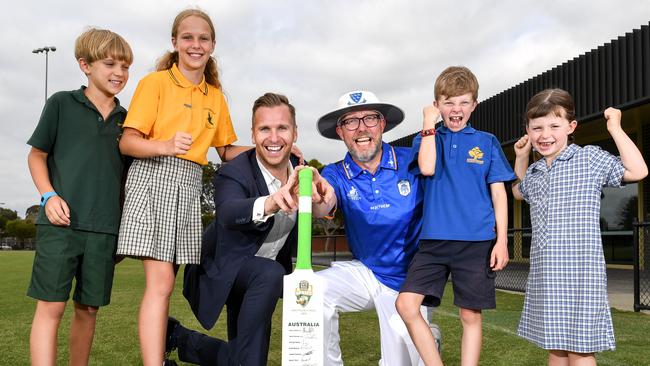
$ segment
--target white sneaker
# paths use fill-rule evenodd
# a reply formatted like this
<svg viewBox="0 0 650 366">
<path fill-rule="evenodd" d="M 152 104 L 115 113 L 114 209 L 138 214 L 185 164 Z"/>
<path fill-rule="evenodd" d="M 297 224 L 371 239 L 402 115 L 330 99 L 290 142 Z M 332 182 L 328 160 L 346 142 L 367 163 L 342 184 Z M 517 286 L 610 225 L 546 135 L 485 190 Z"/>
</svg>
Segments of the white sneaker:
<svg viewBox="0 0 650 366">
<path fill-rule="evenodd" d="M 437 324 L 430 324 L 429 326 L 434 337 L 436 344 L 437 349 L 439 354 L 441 354 L 442 350 L 442 337 L 441 332 Z"/>
</svg>

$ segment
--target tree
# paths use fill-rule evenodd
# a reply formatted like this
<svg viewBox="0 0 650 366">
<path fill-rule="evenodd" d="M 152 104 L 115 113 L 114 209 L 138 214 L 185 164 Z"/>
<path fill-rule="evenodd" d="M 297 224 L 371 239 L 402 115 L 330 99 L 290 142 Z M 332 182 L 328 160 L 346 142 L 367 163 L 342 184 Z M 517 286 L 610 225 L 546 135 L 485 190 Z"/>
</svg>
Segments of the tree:
<svg viewBox="0 0 650 366">
<path fill-rule="evenodd" d="M 4 208 L 0 208 L 0 231 L 4 230 L 7 222 L 18 218 L 17 213 L 16 211 L 10 209 Z"/>
<path fill-rule="evenodd" d="M 202 179 L 201 207 L 201 213 L 214 213 L 214 192 L 213 179 L 216 172 L 222 164 L 209 162 L 207 165 L 203 166 Z"/>
<path fill-rule="evenodd" d="M 307 164 L 308 165 L 315 168 L 320 172 L 323 168 L 325 166 L 316 159 L 312 159 L 308 161 Z"/>
<path fill-rule="evenodd" d="M 36 227 L 34 223 L 28 220 L 15 219 L 7 222 L 5 229 L 6 235 L 11 237 L 15 237 L 21 241 L 24 241 L 25 239 L 34 238 L 36 235 Z"/>
<path fill-rule="evenodd" d="M 222 164 L 209 162 L 207 165 L 203 166 L 202 181 L 201 204 L 201 213 L 203 226 L 204 228 L 215 218 L 214 192 L 213 179 L 216 172 Z"/>
<path fill-rule="evenodd" d="M 25 215 L 25 220 L 32 221 L 30 222 L 35 222 L 38 216 L 41 206 L 39 205 L 33 205 L 28 208 L 27 209 Z"/>
</svg>

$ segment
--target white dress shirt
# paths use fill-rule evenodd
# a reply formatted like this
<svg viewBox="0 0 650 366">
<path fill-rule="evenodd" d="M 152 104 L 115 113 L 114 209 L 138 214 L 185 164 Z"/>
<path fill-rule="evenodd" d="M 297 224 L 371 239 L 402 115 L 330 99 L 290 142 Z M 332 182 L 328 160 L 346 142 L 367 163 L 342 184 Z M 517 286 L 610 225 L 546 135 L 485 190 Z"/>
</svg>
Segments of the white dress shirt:
<svg viewBox="0 0 650 366">
<path fill-rule="evenodd" d="M 274 223 L 267 237 L 256 254 L 258 256 L 271 259 L 275 259 L 277 255 L 284 245 L 288 236 L 296 222 L 297 214 L 294 212 L 288 215 L 282 211 L 269 215 L 264 215 L 264 206 L 265 200 L 270 196 L 261 196 L 255 200 L 252 215 L 253 222 L 260 224 L 266 222 L 270 217 L 274 216 Z M 281 186 L 281 181 L 273 176 L 257 158 L 257 161 L 268 188 L 269 194 L 273 194 L 279 190 Z M 293 166 L 288 162 L 287 172 L 289 177 L 293 172 Z"/>
</svg>

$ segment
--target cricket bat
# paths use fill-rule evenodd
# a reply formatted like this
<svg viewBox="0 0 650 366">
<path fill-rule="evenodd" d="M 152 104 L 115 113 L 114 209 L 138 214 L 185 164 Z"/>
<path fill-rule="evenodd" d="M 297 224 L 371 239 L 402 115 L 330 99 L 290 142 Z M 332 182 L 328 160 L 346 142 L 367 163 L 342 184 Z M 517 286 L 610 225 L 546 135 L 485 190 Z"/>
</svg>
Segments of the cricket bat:
<svg viewBox="0 0 650 366">
<path fill-rule="evenodd" d="M 312 169 L 304 169 L 299 172 L 298 246 L 296 267 L 293 273 L 284 277 L 283 288 L 282 345 L 282 366 L 322 366 L 324 361 L 323 344 L 323 296 L 324 292 L 322 279 L 314 274 L 311 264 L 312 195 Z"/>
</svg>

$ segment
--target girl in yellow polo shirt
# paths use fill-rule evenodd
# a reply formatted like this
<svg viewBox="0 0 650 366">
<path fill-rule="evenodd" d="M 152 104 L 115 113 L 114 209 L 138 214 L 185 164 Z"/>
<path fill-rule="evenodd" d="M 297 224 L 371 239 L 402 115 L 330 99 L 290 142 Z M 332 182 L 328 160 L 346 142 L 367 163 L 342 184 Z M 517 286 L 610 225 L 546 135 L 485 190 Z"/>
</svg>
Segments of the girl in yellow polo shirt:
<svg viewBox="0 0 650 366">
<path fill-rule="evenodd" d="M 172 27 L 172 43 L 175 50 L 163 56 L 156 67 L 158 71 L 148 75 L 140 81 L 132 99 L 120 143 L 120 152 L 137 158 L 129 169 L 126 185 L 126 197 L 119 234 L 117 254 L 143 259 L 146 281 L 146 286 L 139 314 L 139 334 L 144 365 L 161 365 L 163 361 L 164 347 L 169 301 L 174 285 L 176 272 L 180 264 L 199 263 L 202 227 L 200 213 L 200 197 L 202 185 L 202 165 L 207 163 L 207 151 L 210 146 L 215 146 L 223 161 L 230 160 L 248 147 L 231 146 L 236 137 L 218 77 L 216 62 L 212 56 L 215 46 L 215 32 L 213 24 L 208 15 L 200 10 L 189 9 L 177 14 Z"/>
</svg>

